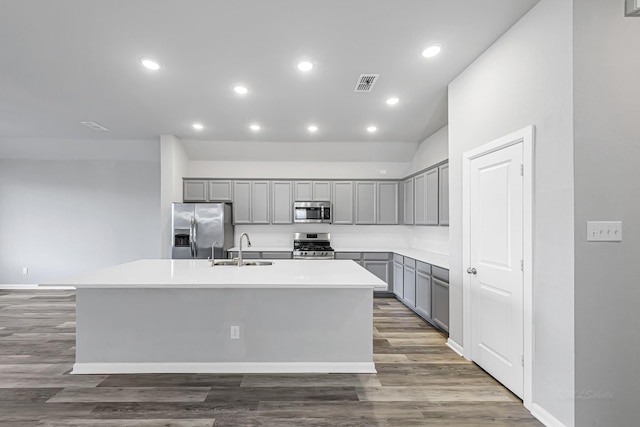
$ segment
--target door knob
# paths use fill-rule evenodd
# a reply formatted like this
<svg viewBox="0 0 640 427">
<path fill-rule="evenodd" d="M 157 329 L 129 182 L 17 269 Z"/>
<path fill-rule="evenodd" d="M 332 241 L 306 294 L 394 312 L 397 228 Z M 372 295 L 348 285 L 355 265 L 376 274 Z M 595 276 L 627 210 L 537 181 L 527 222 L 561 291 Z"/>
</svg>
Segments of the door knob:
<svg viewBox="0 0 640 427">
<path fill-rule="evenodd" d="M 477 272 L 478 271 L 474 268 L 468 268 L 467 271 L 468 274 L 474 274 L 474 276 Z"/>
</svg>

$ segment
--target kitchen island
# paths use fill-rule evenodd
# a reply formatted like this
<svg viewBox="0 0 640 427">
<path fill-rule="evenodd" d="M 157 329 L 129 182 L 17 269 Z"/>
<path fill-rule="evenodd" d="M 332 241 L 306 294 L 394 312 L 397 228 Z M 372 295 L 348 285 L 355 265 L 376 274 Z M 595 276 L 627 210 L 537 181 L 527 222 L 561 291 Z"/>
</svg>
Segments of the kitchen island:
<svg viewBox="0 0 640 427">
<path fill-rule="evenodd" d="M 141 260 L 99 270 L 49 284 L 76 287 L 76 361 L 73 374 L 160 373 L 287 373 L 299 372 L 374 373 L 373 352 L 373 289 L 386 287 L 385 283 L 353 262 L 346 260 L 277 260 L 266 266 L 214 266 L 204 260 Z"/>
</svg>

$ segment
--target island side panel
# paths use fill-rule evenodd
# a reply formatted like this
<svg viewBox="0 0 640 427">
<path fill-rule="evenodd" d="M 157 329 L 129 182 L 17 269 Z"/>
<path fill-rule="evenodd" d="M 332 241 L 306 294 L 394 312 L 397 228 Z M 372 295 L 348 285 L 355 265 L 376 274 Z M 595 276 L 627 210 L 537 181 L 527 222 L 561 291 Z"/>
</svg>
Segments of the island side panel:
<svg viewBox="0 0 640 427">
<path fill-rule="evenodd" d="M 76 364 L 143 363 L 177 364 L 194 363 L 294 363 L 307 362 L 372 363 L 372 295 L 372 289 L 312 289 L 304 288 L 282 289 L 195 289 L 186 288 L 99 288 L 78 288 L 77 293 L 77 329 Z M 240 326 L 240 340 L 230 340 L 230 325 Z"/>
</svg>

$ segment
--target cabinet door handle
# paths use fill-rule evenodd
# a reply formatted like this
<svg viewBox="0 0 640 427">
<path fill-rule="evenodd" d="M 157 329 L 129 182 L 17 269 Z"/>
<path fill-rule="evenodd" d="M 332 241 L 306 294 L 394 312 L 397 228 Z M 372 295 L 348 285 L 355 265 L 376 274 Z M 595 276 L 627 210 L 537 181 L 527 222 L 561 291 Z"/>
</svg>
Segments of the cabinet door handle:
<svg viewBox="0 0 640 427">
<path fill-rule="evenodd" d="M 471 267 L 467 269 L 467 273 L 470 274 L 476 275 L 477 271 L 475 268 L 471 268 Z"/>
</svg>

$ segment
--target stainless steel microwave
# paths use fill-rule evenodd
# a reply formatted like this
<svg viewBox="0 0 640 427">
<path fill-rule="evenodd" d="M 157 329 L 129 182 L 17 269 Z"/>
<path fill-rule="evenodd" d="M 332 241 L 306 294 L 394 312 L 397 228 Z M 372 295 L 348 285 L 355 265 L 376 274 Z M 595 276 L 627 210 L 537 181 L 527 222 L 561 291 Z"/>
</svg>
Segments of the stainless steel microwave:
<svg viewBox="0 0 640 427">
<path fill-rule="evenodd" d="M 294 223 L 332 223 L 331 209 L 332 210 L 330 202 L 294 202 L 293 213 Z"/>
</svg>

